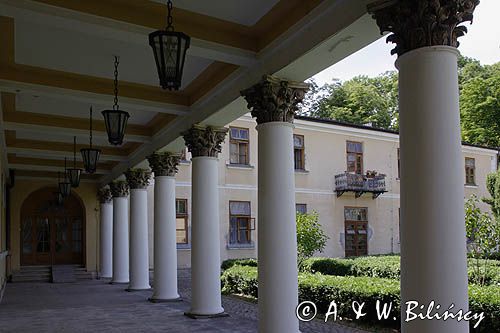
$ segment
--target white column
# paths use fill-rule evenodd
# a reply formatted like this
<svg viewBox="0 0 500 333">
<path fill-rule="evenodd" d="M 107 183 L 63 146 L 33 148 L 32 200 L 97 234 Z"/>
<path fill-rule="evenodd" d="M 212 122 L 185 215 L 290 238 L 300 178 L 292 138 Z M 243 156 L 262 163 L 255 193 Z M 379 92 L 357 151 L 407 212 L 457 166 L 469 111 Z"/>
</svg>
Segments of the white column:
<svg viewBox="0 0 500 333">
<path fill-rule="evenodd" d="M 130 193 L 130 282 L 127 290 L 130 291 L 150 289 L 149 280 L 149 267 L 148 244 L 148 240 L 147 189 L 143 188 L 131 188 Z"/>
<path fill-rule="evenodd" d="M 468 310 L 466 249 L 464 215 L 464 193 L 463 158 L 461 148 L 457 63 L 458 52 L 456 48 L 445 46 L 434 46 L 415 49 L 400 56 L 397 62 L 399 74 L 400 132 L 401 170 L 401 286 L 402 308 L 402 332 L 409 333 L 433 332 L 446 333 L 469 332 L 469 325 L 467 321 L 447 320 L 416 320 L 405 322 L 407 308 L 404 304 L 409 301 L 416 301 L 425 306 L 424 310 L 414 309 L 415 313 L 426 313 L 427 305 L 432 301 L 441 306 L 441 311 L 448 309 L 451 304 L 455 305 L 453 311 Z"/>
<path fill-rule="evenodd" d="M 129 216 L 128 197 L 124 196 L 113 196 L 113 256 L 112 263 L 113 261 L 112 283 L 129 283 Z"/>
<path fill-rule="evenodd" d="M 112 201 L 100 202 L 100 278 L 112 278 L 112 266 L 113 246 L 112 248 L 113 240 L 113 206 Z"/>
<path fill-rule="evenodd" d="M 156 176 L 154 186 L 154 273 L 153 294 L 151 298 L 153 302 L 173 300 L 179 299 L 177 279 L 177 259 L 176 236 L 175 177 L 167 176 Z"/>
<path fill-rule="evenodd" d="M 258 198 L 259 216 L 258 239 L 259 316 L 259 333 L 286 333 L 299 332 L 298 320 L 295 315 L 295 310 L 298 303 L 298 282 L 296 230 L 295 195 L 295 181 L 293 151 L 293 124 L 285 122 L 270 122 L 257 125 L 258 135 Z"/>
<path fill-rule="evenodd" d="M 192 227 L 191 231 L 192 243 L 191 259 L 192 283 L 192 294 L 191 307 L 189 314 L 197 316 L 211 316 L 220 314 L 224 312 L 221 303 L 220 260 L 219 196 L 218 187 L 218 159 L 214 157 L 199 156 L 192 158 Z"/>
</svg>

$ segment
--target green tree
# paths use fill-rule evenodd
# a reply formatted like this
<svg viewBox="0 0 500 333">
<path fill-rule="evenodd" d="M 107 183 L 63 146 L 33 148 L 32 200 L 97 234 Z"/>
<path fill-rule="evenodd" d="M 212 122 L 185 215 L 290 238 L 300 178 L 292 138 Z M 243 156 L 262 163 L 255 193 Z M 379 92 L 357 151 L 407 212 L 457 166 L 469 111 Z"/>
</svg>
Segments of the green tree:
<svg viewBox="0 0 500 333">
<path fill-rule="evenodd" d="M 398 95 L 398 74 L 393 70 L 374 77 L 359 76 L 345 82 L 335 79 L 330 83 L 320 87 L 314 82 L 313 87 L 306 97 L 302 113 L 309 116 L 337 120 L 357 124 L 369 124 L 375 127 L 395 130 L 399 130 Z M 470 143 L 492 146 L 500 146 L 500 62 L 492 65 L 483 65 L 476 59 L 460 56 L 458 60 L 458 72 L 460 96 L 461 123 L 463 140 Z"/>
<path fill-rule="evenodd" d="M 321 228 L 319 221 L 319 215 L 315 212 L 311 213 L 297 213 L 296 217 L 297 233 L 297 260 L 299 269 L 301 269 L 305 260 L 313 256 L 317 252 L 322 252 L 329 238 Z"/>
<path fill-rule="evenodd" d="M 388 72 L 373 78 L 363 76 L 359 76 L 345 82 L 334 79 L 330 84 L 315 88 L 314 92 L 307 97 L 312 100 L 306 103 L 310 106 L 309 115 L 315 117 L 331 119 L 352 123 L 369 125 L 380 128 L 388 128 L 397 129 L 398 125 L 397 106 L 398 108 L 397 95 L 397 76 L 396 72 Z"/>
<path fill-rule="evenodd" d="M 490 273 L 486 260 L 480 260 L 483 258 L 487 258 L 493 254 L 497 249 L 500 243 L 500 223 L 497 219 L 492 219 L 489 214 L 482 212 L 478 206 L 479 200 L 474 194 L 465 202 L 465 212 L 466 234 L 468 241 L 468 248 L 474 259 L 474 268 L 473 281 L 484 286 Z"/>
<path fill-rule="evenodd" d="M 500 146 L 500 62 L 490 66 L 485 66 L 476 76 L 465 79 L 460 89 L 461 121 L 463 139 L 467 142 L 497 147 Z"/>
<path fill-rule="evenodd" d="M 488 174 L 486 182 L 486 186 L 491 198 L 482 198 L 483 202 L 489 204 L 494 217 L 498 220 L 500 220 L 500 170 L 498 170 L 494 173 Z"/>
</svg>

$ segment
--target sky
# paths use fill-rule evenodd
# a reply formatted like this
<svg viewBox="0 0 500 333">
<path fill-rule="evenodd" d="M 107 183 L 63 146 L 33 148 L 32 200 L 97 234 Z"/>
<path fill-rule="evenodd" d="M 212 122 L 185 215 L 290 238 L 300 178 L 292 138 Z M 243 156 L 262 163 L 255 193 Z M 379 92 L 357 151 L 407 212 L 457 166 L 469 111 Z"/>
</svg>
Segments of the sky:
<svg viewBox="0 0 500 333">
<path fill-rule="evenodd" d="M 500 11 L 500 0 L 481 0 L 474 13 L 474 21 L 472 25 L 468 23 L 463 24 L 468 28 L 468 33 L 459 39 L 460 44 L 459 51 L 463 55 L 477 59 L 483 64 L 491 64 L 500 61 L 500 26 L 498 14 Z M 387 44 L 385 41 L 386 37 L 384 36 L 357 52 L 321 72 L 317 74 L 313 77 L 319 86 L 329 82 L 334 78 L 344 81 L 358 75 L 366 75 L 372 77 L 384 72 L 391 70 L 395 70 L 394 64 L 396 56 L 390 56 L 390 50 L 394 48 L 394 44 Z"/>
</svg>

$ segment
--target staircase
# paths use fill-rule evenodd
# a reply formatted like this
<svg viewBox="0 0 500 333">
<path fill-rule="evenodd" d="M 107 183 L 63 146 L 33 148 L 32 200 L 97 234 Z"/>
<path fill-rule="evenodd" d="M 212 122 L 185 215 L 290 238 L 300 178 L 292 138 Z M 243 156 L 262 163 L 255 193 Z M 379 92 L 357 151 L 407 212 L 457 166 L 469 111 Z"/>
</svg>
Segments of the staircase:
<svg viewBox="0 0 500 333">
<path fill-rule="evenodd" d="M 51 266 L 22 266 L 20 271 L 13 273 L 12 278 L 12 282 L 51 282 Z"/>
<path fill-rule="evenodd" d="M 95 279 L 95 273 L 91 272 L 88 272 L 84 266 L 78 265 L 74 265 L 74 274 L 77 281 L 86 280 L 90 280 Z"/>
<path fill-rule="evenodd" d="M 78 265 L 65 265 L 61 266 L 57 265 L 58 266 L 21 266 L 21 270 L 12 274 L 12 282 L 52 282 L 56 283 L 61 282 L 74 282 L 94 279 L 95 277 L 93 272 L 87 272 L 84 266 Z"/>
</svg>

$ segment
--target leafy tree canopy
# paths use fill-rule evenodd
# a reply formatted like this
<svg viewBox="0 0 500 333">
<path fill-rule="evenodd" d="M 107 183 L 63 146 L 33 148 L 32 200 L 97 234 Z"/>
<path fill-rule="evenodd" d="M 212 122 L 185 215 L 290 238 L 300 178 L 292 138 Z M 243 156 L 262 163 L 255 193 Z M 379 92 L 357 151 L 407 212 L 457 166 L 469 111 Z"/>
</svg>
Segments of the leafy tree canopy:
<svg viewBox="0 0 500 333">
<path fill-rule="evenodd" d="M 314 117 L 338 120 L 356 124 L 369 125 L 379 128 L 398 130 L 399 126 L 398 93 L 398 76 L 396 71 L 389 71 L 373 78 L 365 76 L 358 76 L 344 82 L 334 79 L 329 83 L 320 87 L 314 80 L 310 80 L 312 87 L 306 96 L 302 114 Z M 492 146 L 500 146 L 500 62 L 492 65 L 483 65 L 476 59 L 460 56 L 458 62 L 462 135 L 464 141 L 471 143 Z"/>
</svg>

